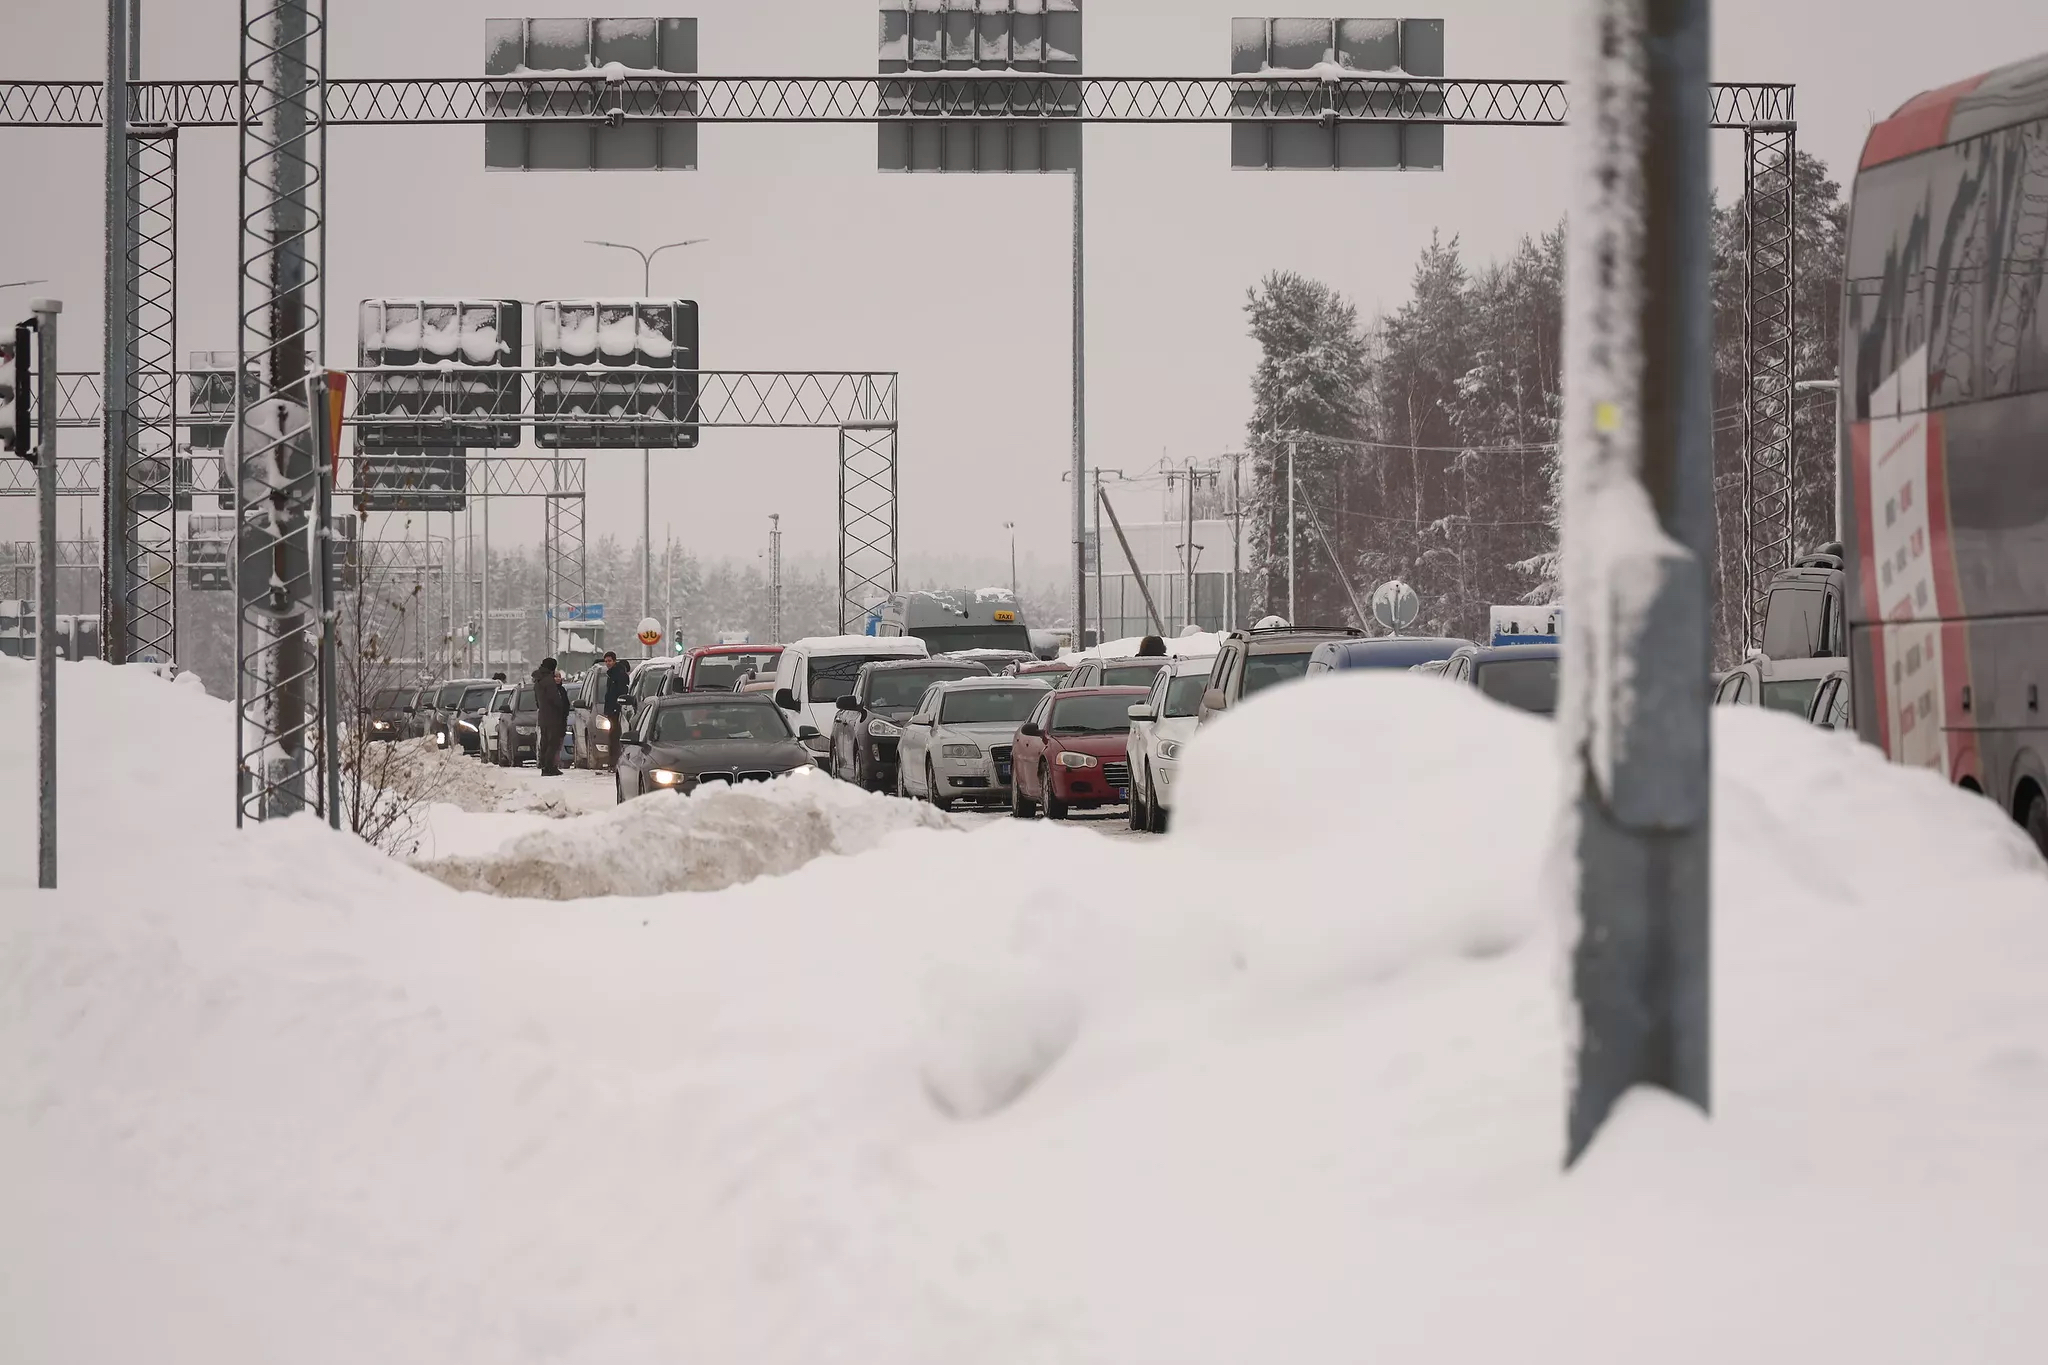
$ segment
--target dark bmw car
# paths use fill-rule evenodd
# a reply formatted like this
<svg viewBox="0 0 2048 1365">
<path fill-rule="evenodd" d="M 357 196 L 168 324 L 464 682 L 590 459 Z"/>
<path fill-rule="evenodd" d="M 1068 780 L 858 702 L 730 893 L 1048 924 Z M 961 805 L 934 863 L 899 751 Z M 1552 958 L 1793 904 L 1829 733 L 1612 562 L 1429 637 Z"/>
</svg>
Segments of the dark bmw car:
<svg viewBox="0 0 2048 1365">
<path fill-rule="evenodd" d="M 852 692 L 837 699 L 838 708 L 832 727 L 829 769 L 832 775 L 873 791 L 894 791 L 899 741 L 902 728 L 926 690 L 935 682 L 990 675 L 981 662 L 956 659 L 902 659 L 872 662 L 861 667 Z"/>
<path fill-rule="evenodd" d="M 621 744 L 616 775 L 617 800 L 623 802 L 651 791 L 666 790 L 688 793 L 708 783 L 764 782 L 783 774 L 814 765 L 814 754 L 802 741 L 812 736 L 794 730 L 770 694 L 723 694 L 709 693 L 650 698 L 637 709 L 633 727 Z"/>
</svg>

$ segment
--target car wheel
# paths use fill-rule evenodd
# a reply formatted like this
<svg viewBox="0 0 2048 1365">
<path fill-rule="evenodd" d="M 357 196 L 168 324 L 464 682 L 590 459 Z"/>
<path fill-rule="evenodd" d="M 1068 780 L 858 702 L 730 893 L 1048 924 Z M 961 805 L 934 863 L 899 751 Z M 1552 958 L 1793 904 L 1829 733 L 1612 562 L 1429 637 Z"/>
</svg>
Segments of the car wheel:
<svg viewBox="0 0 2048 1365">
<path fill-rule="evenodd" d="M 1138 786 L 1135 782 L 1130 791 L 1127 803 L 1127 826 L 1132 831 L 1143 831 L 1149 828 L 1147 807 Z"/>
<path fill-rule="evenodd" d="M 2022 823 L 2044 857 L 2048 857 L 2048 796 L 2036 791 L 2028 805 Z"/>
<path fill-rule="evenodd" d="M 1068 816 L 1070 808 L 1069 804 L 1054 797 L 1049 767 L 1042 766 L 1040 772 L 1041 781 L 1042 803 L 1046 818 L 1050 820 L 1065 820 Z"/>
<path fill-rule="evenodd" d="M 926 765 L 927 799 L 939 810 L 943 812 L 951 810 L 954 803 L 950 797 L 943 796 L 931 764 L 928 760 Z"/>
<path fill-rule="evenodd" d="M 1010 813 L 1014 819 L 1032 819 L 1036 813 L 1036 803 L 1025 797 L 1021 789 L 1021 784 L 1013 770 L 1013 776 L 1010 795 Z"/>
<path fill-rule="evenodd" d="M 626 794 L 623 775 L 615 775 L 615 804 L 623 804 L 629 799 Z"/>
<path fill-rule="evenodd" d="M 907 800 L 912 799 L 907 788 L 907 778 L 905 774 L 905 768 L 899 763 L 896 776 L 895 795 L 900 799 Z"/>
<path fill-rule="evenodd" d="M 1146 790 L 1154 795 L 1154 799 L 1147 801 L 1147 829 L 1153 834 L 1163 834 L 1167 832 L 1169 819 L 1168 810 L 1157 803 L 1153 775 L 1148 762 L 1145 768 Z"/>
</svg>

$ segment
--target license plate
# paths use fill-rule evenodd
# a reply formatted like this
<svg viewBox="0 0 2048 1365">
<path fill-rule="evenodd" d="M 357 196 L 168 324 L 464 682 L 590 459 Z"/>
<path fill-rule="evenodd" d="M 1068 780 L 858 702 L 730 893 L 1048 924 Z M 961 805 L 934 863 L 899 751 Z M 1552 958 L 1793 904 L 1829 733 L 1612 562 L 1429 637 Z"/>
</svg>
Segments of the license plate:
<svg viewBox="0 0 2048 1365">
<path fill-rule="evenodd" d="M 1128 801 L 1129 793 L 1128 788 L 1117 788 L 1117 801 L 1124 802 Z"/>
<path fill-rule="evenodd" d="M 998 782 L 1007 783 L 1011 781 L 1012 769 L 1010 763 L 998 763 L 995 768 Z"/>
</svg>

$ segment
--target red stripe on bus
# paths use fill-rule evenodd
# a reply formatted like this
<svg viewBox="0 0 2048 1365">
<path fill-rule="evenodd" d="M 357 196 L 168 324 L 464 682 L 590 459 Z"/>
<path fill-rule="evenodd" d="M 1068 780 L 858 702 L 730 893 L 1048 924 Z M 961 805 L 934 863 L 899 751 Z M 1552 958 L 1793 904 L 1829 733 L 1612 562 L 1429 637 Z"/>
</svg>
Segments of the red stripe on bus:
<svg viewBox="0 0 2048 1365">
<path fill-rule="evenodd" d="M 1891 759 L 1888 687 L 1888 664 L 1874 545 L 1875 521 L 1872 494 L 1871 428 L 1869 421 L 1852 422 L 1849 433 L 1853 500 L 1858 549 L 1855 586 L 1861 598 L 1861 616 L 1872 623 L 1869 632 L 1874 713 L 1878 718 L 1877 742 Z"/>
<path fill-rule="evenodd" d="M 1888 119 L 1875 125 L 1868 135 L 1859 168 L 1864 170 L 1945 144 L 1954 109 L 1961 98 L 1975 90 L 1990 74 L 1985 73 L 1937 90 L 1926 92 L 1909 101 Z"/>
</svg>

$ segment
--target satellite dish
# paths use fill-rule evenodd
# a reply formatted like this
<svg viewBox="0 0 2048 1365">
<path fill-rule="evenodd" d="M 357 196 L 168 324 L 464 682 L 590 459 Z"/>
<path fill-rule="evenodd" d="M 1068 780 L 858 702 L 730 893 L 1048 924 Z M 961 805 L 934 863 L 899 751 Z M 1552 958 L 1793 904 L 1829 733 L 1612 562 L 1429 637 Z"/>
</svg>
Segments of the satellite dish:
<svg viewBox="0 0 2048 1365">
<path fill-rule="evenodd" d="M 1374 619 L 1390 630 L 1397 633 L 1413 624 L 1419 615 L 1420 605 L 1419 597 L 1413 588 L 1399 580 L 1390 580 L 1378 586 L 1372 595 L 1371 608 Z"/>
</svg>

